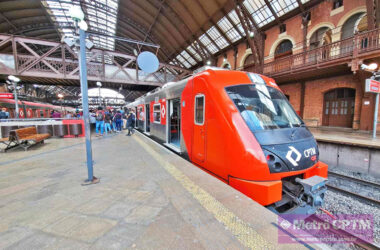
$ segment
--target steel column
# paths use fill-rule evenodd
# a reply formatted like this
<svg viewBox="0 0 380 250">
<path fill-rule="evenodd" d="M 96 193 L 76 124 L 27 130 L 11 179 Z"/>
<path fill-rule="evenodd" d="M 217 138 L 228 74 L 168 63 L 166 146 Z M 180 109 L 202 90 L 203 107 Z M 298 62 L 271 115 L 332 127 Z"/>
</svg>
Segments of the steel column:
<svg viewBox="0 0 380 250">
<path fill-rule="evenodd" d="M 18 101 L 17 88 L 17 84 L 14 80 L 13 82 L 14 92 L 15 104 L 16 114 L 16 118 L 19 118 L 19 108 Z"/>
<path fill-rule="evenodd" d="M 377 127 L 378 115 L 379 98 L 379 93 L 376 93 L 375 107 L 374 114 L 373 130 L 373 134 L 372 137 L 375 138 L 376 138 Z"/>
<path fill-rule="evenodd" d="M 79 29 L 80 45 L 80 53 L 79 57 L 80 71 L 80 82 L 81 86 L 82 98 L 83 116 L 85 129 L 86 147 L 87 164 L 88 174 L 88 181 L 93 181 L 93 167 L 92 150 L 90 128 L 89 115 L 88 92 L 87 74 L 86 57 L 86 35 L 85 30 Z"/>
</svg>

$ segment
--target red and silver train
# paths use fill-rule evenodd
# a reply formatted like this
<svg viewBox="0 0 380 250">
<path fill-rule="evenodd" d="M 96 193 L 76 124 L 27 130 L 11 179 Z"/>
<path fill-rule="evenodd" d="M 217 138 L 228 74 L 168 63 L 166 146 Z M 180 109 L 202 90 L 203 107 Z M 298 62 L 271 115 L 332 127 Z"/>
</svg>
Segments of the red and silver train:
<svg viewBox="0 0 380 250">
<path fill-rule="evenodd" d="M 19 109 L 19 118 L 50 118 L 52 110 L 56 110 L 61 113 L 63 118 L 67 112 L 75 112 L 75 109 L 71 107 L 66 107 L 56 106 L 51 104 L 37 103 L 25 101 L 20 101 L 19 99 L 18 103 Z M 11 99 L 0 99 L 0 109 L 5 108 L 10 115 L 10 118 L 15 118 L 16 116 L 15 104 L 15 100 Z"/>
<path fill-rule="evenodd" d="M 297 114 L 273 79 L 258 74 L 238 71 L 208 69 L 182 81 L 169 83 L 137 99 L 126 106 L 135 110 L 137 115 L 137 128 L 178 153 L 199 167 L 233 187 L 259 203 L 278 213 L 294 213 L 311 214 L 323 205 L 326 186 L 328 166 L 320 161 L 318 148 L 314 137 Z"/>
</svg>

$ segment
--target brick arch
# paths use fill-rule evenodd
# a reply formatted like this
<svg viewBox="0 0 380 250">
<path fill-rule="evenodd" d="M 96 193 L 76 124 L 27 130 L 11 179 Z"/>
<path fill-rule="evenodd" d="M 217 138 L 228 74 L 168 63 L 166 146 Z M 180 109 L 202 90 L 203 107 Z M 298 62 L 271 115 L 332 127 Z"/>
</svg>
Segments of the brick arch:
<svg viewBox="0 0 380 250">
<path fill-rule="evenodd" d="M 314 26 L 310 30 L 309 32 L 308 30 L 307 39 L 307 45 L 309 48 L 310 44 L 310 39 L 313 34 L 319 29 L 325 27 L 329 28 L 330 30 L 334 30 L 335 28 L 334 24 L 330 22 L 323 22 L 319 23 Z"/>
<path fill-rule="evenodd" d="M 324 98 L 325 93 L 332 90 L 339 88 L 346 88 L 355 89 L 355 102 L 354 121 L 360 119 L 361 101 L 361 90 L 357 86 L 357 80 L 353 79 L 352 76 L 340 76 L 323 79 L 315 80 L 310 81 L 306 83 L 305 90 L 305 96 L 308 96 L 310 98 L 305 98 L 304 119 L 307 124 L 313 126 L 318 126 L 322 125 L 322 121 Z"/>
<path fill-rule="evenodd" d="M 244 63 L 247 57 L 252 54 L 252 52 L 250 48 L 246 49 L 245 53 L 241 59 L 240 61 L 239 68 L 243 69 L 242 68 L 244 67 Z"/>
<path fill-rule="evenodd" d="M 336 27 L 336 33 L 340 33 L 343 25 L 350 17 L 358 13 L 366 13 L 367 11 L 366 6 L 360 6 L 348 12 L 341 18 L 340 19 Z"/>
<path fill-rule="evenodd" d="M 323 96 L 327 93 L 336 89 L 346 89 L 344 88 L 354 89 L 356 92 L 356 88 L 351 86 L 347 86 L 350 84 L 346 84 L 348 85 L 346 86 L 332 87 L 324 90 L 321 92 Z"/>
<path fill-rule="evenodd" d="M 269 55 L 270 57 L 274 57 L 275 51 L 278 45 L 285 40 L 290 40 L 293 45 L 293 53 L 296 48 L 296 44 L 295 39 L 291 36 L 287 35 L 279 37 L 273 44 L 272 44 Z"/>
<path fill-rule="evenodd" d="M 232 68 L 231 63 L 227 60 L 223 61 L 223 62 L 221 66 L 221 68 L 223 68 L 227 65 L 231 66 L 230 67 L 231 70 Z"/>
</svg>

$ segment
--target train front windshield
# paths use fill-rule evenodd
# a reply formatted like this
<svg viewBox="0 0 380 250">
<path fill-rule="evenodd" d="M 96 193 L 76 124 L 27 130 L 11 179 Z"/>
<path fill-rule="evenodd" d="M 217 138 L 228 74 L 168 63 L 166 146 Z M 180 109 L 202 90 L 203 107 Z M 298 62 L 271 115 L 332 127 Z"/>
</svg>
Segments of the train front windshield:
<svg viewBox="0 0 380 250">
<path fill-rule="evenodd" d="M 226 87 L 226 91 L 237 107 L 246 123 L 252 131 L 286 128 L 300 127 L 305 125 L 295 112 L 282 92 L 276 89 L 263 84 L 245 84 L 230 87 Z"/>
</svg>

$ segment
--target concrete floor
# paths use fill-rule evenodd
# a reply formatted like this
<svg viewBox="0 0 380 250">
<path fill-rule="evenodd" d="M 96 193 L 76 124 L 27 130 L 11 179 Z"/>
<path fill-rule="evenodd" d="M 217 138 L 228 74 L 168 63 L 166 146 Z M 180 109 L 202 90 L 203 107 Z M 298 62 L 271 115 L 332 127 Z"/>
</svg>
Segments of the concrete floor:
<svg viewBox="0 0 380 250">
<path fill-rule="evenodd" d="M 139 134 L 129 137 L 119 135 L 92 139 L 95 164 L 95 176 L 102 178 L 99 184 L 87 186 L 80 185 L 87 176 L 83 138 L 73 139 L 48 139 L 44 145 L 33 147 L 28 151 L 16 150 L 0 154 L 0 249 L 200 249 L 241 249 L 245 248 L 266 249 L 302 249 L 310 246 L 292 244 L 278 245 L 277 240 L 277 216 L 262 207 L 232 188 Z"/>
</svg>

